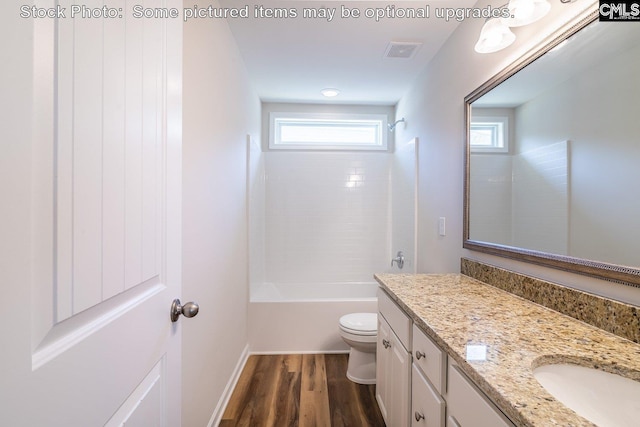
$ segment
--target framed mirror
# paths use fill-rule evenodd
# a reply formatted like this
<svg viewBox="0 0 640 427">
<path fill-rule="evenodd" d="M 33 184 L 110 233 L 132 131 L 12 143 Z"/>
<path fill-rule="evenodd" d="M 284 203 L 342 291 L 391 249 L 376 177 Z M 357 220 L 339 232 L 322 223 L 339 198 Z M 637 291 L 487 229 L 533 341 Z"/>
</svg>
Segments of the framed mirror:
<svg viewBox="0 0 640 427">
<path fill-rule="evenodd" d="M 598 22 L 595 12 L 578 22 L 562 29 L 557 36 L 488 81 L 465 98 L 466 143 L 464 229 L 465 248 L 640 287 L 640 77 L 640 26 L 613 22 Z"/>
</svg>

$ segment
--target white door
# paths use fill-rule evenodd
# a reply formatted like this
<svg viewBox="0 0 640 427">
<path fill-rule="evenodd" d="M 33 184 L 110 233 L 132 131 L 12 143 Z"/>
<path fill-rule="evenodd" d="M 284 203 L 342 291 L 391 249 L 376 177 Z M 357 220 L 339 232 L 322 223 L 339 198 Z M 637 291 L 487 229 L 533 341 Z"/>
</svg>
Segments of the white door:
<svg viewBox="0 0 640 427">
<path fill-rule="evenodd" d="M 74 2 L 94 16 L 71 16 L 72 0 L 3 3 L 0 34 L 3 51 L 0 144 L 0 280 L 4 307 L 0 330 L 0 424 L 13 427 L 180 426 L 180 321 L 172 324 L 169 314 L 171 301 L 180 296 L 181 57 L 182 27 L 181 19 L 137 19 L 132 17 L 133 2 L 110 0 L 106 11 L 101 0 Z M 44 8 L 65 8 L 66 17 L 20 17 L 22 3 Z M 136 4 L 181 8 L 181 1 L 141 1 Z M 122 8 L 117 15 L 103 19 L 100 15 Z"/>
</svg>

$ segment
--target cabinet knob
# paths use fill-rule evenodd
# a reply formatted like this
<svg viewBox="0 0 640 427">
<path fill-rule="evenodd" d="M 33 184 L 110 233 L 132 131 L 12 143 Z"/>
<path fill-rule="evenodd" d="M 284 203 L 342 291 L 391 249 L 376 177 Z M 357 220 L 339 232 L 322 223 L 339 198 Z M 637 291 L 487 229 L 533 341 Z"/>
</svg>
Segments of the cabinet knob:
<svg viewBox="0 0 640 427">
<path fill-rule="evenodd" d="M 390 342 L 388 340 L 384 339 L 382 341 L 383 346 L 387 349 L 391 346 Z"/>
<path fill-rule="evenodd" d="M 426 358 L 426 354 L 422 352 L 418 351 L 416 351 L 416 357 L 419 361 L 422 358 Z"/>
<path fill-rule="evenodd" d="M 425 419 L 425 416 L 422 414 L 416 411 L 414 415 L 417 422 L 418 422 L 423 419 Z"/>
</svg>

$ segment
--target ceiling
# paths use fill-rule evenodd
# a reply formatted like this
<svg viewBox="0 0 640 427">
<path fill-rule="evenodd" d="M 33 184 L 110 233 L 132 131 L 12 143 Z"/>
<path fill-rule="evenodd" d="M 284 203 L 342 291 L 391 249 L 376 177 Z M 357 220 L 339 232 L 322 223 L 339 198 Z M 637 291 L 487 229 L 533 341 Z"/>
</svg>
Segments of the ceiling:
<svg viewBox="0 0 640 427">
<path fill-rule="evenodd" d="M 455 19 L 447 20 L 435 16 L 435 8 L 453 8 L 472 7 L 476 0 L 386 1 L 362 1 L 356 0 L 328 1 L 301 0 L 293 1 L 271 0 L 220 0 L 220 7 L 233 8 L 248 6 L 249 17 L 227 19 L 255 89 L 264 102 L 315 102 L 387 105 L 395 105 L 459 24 Z M 386 58 L 385 53 L 390 42 L 418 42 L 423 43 L 412 58 Z M 256 18 L 252 15 L 257 5 L 266 8 L 296 9 L 297 18 Z M 320 13 L 336 9 L 332 21 L 325 17 L 303 18 L 303 8 L 312 9 Z M 423 10 L 429 5 L 429 18 L 414 18 L 398 17 L 399 13 Z M 360 10 L 362 16 L 358 18 L 341 18 L 341 7 Z M 325 88 L 338 88 L 341 94 L 334 98 L 325 98 L 319 92 Z M 379 20 L 363 16 L 369 8 L 383 16 Z M 391 16 L 390 6 L 395 6 L 396 17 Z"/>
</svg>

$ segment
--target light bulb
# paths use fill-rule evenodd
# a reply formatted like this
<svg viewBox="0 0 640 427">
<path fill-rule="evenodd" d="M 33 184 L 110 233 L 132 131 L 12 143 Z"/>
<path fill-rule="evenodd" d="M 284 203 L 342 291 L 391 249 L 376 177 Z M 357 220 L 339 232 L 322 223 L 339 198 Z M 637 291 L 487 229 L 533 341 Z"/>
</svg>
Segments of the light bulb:
<svg viewBox="0 0 640 427">
<path fill-rule="evenodd" d="M 516 27 L 530 24 L 542 18 L 550 11 L 551 7 L 550 3 L 546 0 L 510 0 L 508 6 L 510 12 L 512 17 L 503 19 L 504 24 L 510 27 Z"/>
<path fill-rule="evenodd" d="M 507 26 L 499 19 L 489 19 L 484 25 L 481 31 L 479 39 L 475 46 L 475 51 L 479 53 L 490 53 L 495 52 L 507 47 L 515 41 L 515 36 Z"/>
</svg>

